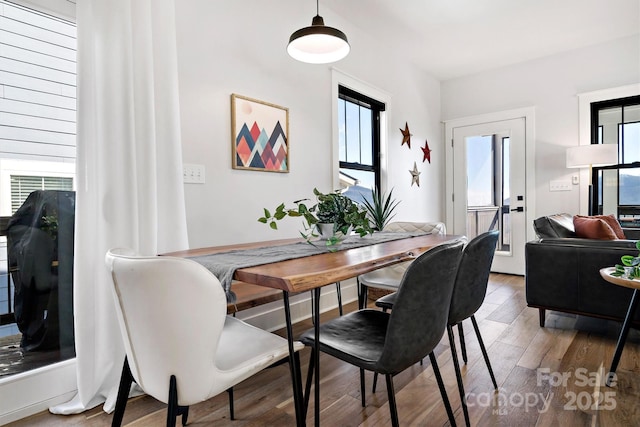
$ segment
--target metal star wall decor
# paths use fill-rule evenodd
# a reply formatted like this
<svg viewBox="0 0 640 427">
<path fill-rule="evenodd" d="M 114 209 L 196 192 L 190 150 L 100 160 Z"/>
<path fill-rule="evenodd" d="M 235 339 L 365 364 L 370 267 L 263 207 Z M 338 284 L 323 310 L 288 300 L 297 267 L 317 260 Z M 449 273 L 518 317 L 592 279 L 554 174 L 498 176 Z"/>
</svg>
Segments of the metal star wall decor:
<svg viewBox="0 0 640 427">
<path fill-rule="evenodd" d="M 416 162 L 414 160 L 414 165 L 413 170 L 409 170 L 410 173 L 412 177 L 411 187 L 412 186 L 414 185 L 414 182 L 419 188 L 420 184 L 419 179 L 419 175 L 422 173 L 418 171 Z"/>
<path fill-rule="evenodd" d="M 430 164 L 431 156 L 431 150 L 428 145 L 428 140 L 425 140 L 425 146 L 420 149 L 423 151 L 423 164 L 426 159 Z"/>
<path fill-rule="evenodd" d="M 408 147 L 411 148 L 411 137 L 412 135 L 409 130 L 407 121 L 406 123 L 405 121 L 405 129 L 399 128 L 402 133 L 403 137 L 402 141 L 401 146 L 407 143 Z"/>
</svg>

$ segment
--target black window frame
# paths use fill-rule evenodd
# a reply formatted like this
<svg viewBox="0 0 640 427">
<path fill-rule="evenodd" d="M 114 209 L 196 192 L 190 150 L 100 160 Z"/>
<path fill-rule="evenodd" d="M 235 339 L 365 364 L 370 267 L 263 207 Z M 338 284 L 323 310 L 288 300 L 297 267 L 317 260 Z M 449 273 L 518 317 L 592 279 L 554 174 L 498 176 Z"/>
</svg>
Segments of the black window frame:
<svg viewBox="0 0 640 427">
<path fill-rule="evenodd" d="M 339 169 L 348 169 L 371 172 L 374 173 L 376 189 L 381 189 L 381 173 L 380 150 L 381 128 L 380 130 L 381 114 L 385 110 L 386 104 L 340 84 L 338 89 L 338 98 L 357 105 L 370 109 L 372 112 L 371 130 L 372 140 L 372 165 L 369 165 L 357 162 L 348 162 L 339 160 Z M 345 144 L 349 143 L 346 141 L 347 133 L 345 131 Z M 362 147 L 362 138 L 358 142 Z"/>
<path fill-rule="evenodd" d="M 624 112 L 625 107 L 640 105 L 640 95 L 633 95 L 633 96 L 590 103 L 591 144 L 599 144 L 601 139 L 602 125 L 599 124 L 599 112 L 602 110 L 619 107 L 622 109 L 621 121 L 618 125 L 618 129 L 625 123 Z M 619 158 L 619 163 L 615 165 L 595 167 L 592 168 L 592 181 L 593 195 L 589 211 L 594 214 L 603 214 L 602 197 L 602 182 L 601 171 L 608 170 L 614 170 L 618 171 L 618 182 L 620 182 L 620 176 L 619 171 L 625 169 L 640 168 L 640 162 L 621 163 Z M 620 190 L 619 186 L 616 194 L 617 200 L 617 217 L 619 221 L 622 215 L 634 215 L 640 217 L 640 205 L 620 205 Z M 620 147 L 618 151 L 620 153 L 624 151 Z M 623 135 L 623 145 L 624 143 L 624 133 Z"/>
</svg>

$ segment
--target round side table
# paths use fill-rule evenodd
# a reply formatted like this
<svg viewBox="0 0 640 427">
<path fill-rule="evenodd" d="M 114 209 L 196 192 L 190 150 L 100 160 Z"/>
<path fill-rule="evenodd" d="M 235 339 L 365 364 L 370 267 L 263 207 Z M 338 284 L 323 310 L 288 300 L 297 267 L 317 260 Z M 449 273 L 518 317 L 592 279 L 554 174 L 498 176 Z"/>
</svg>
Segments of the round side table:
<svg viewBox="0 0 640 427">
<path fill-rule="evenodd" d="M 615 271 L 615 267 L 607 267 L 599 270 L 602 277 L 606 281 L 616 285 L 634 289 L 634 290 L 620 334 L 617 342 L 615 351 L 610 370 L 607 376 L 606 385 L 609 387 L 613 376 L 617 368 L 621 355 L 632 321 L 635 312 L 639 302 L 640 302 L 640 293 L 638 292 L 640 288 L 640 280 L 613 276 L 610 274 Z"/>
</svg>

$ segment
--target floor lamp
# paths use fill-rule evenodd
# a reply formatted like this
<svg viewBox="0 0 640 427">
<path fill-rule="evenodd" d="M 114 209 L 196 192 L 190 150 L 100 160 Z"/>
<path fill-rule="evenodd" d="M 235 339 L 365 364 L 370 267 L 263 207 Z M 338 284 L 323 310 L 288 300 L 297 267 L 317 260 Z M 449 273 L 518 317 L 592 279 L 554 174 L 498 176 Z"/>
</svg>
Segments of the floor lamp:
<svg viewBox="0 0 640 427">
<path fill-rule="evenodd" d="M 595 166 L 606 166 L 618 163 L 618 144 L 590 144 L 588 145 L 582 145 L 568 148 L 566 152 L 566 168 L 589 168 L 588 193 L 588 214 L 593 215 L 593 201 L 592 168 Z"/>
</svg>

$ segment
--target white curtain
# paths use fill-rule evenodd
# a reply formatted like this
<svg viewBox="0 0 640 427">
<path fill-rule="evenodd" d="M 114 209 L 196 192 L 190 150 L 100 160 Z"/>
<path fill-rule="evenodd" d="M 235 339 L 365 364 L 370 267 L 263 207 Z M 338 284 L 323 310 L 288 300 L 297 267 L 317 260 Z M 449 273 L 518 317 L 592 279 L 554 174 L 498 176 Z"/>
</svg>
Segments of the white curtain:
<svg viewBox="0 0 640 427">
<path fill-rule="evenodd" d="M 66 414 L 81 412 L 105 402 L 104 411 L 113 411 L 118 382 L 124 358 L 124 351 L 113 306 L 110 277 L 104 264 L 105 252 L 112 247 L 130 247 L 144 254 L 155 254 L 188 248 L 183 190 L 174 12 L 174 0 L 77 0 L 78 42 L 78 95 L 77 180 L 74 288 L 75 339 L 77 356 L 78 394 L 70 402 L 51 408 L 50 412 Z"/>
</svg>

